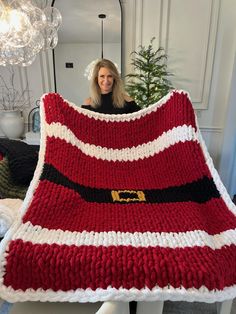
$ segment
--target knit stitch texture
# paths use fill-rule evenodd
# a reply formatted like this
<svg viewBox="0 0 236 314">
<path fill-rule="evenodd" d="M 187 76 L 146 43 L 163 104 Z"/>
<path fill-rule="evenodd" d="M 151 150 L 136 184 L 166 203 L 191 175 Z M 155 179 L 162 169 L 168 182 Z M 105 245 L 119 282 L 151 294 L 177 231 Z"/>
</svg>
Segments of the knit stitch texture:
<svg viewBox="0 0 236 314">
<path fill-rule="evenodd" d="M 186 92 L 174 90 L 152 106 L 134 113 L 119 115 L 106 115 L 79 108 L 65 100 L 58 94 L 43 95 L 41 102 L 41 140 L 38 164 L 21 209 L 21 215 L 5 236 L 0 247 L 0 297 L 11 302 L 40 300 L 45 301 L 94 302 L 108 300 L 143 300 L 147 301 L 158 300 L 219 302 L 236 297 L 236 209 L 220 179 L 202 139 L 189 96 Z"/>
</svg>

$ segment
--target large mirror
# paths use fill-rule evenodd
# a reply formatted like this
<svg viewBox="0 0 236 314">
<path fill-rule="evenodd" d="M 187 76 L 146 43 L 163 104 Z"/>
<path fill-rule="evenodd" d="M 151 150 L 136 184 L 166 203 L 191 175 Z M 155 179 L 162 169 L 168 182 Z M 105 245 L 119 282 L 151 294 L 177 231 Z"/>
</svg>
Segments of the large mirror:
<svg viewBox="0 0 236 314">
<path fill-rule="evenodd" d="M 118 65 L 121 70 L 121 52 L 122 14 L 120 0 L 101 0 L 97 1 L 91 0 L 54 0 L 54 6 L 59 9 L 62 15 L 62 24 L 58 32 L 58 44 L 54 50 L 54 69 L 55 91 L 59 93 L 66 99 L 80 106 L 89 95 L 89 80 L 84 75 L 86 67 L 93 61 L 101 57 L 103 52 L 103 57 L 111 60 Z M 104 13 L 106 17 L 102 19 L 97 16 Z"/>
</svg>

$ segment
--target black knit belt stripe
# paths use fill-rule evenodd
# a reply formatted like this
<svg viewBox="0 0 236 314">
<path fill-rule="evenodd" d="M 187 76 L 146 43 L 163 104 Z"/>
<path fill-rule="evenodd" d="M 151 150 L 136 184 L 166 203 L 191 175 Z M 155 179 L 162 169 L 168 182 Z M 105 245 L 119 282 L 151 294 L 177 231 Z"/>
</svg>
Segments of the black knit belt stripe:
<svg viewBox="0 0 236 314">
<path fill-rule="evenodd" d="M 127 189 L 126 188 L 118 190 L 91 188 L 76 183 L 70 180 L 51 165 L 47 164 L 44 164 L 43 172 L 40 179 L 50 181 L 68 188 L 72 189 L 80 194 L 82 198 L 89 202 L 104 203 L 121 203 L 125 204 L 132 203 L 159 203 L 182 202 L 192 201 L 199 203 L 203 203 L 212 198 L 219 198 L 220 195 L 212 179 L 210 179 L 206 176 L 196 181 L 179 186 L 162 189 L 137 190 Z"/>
</svg>

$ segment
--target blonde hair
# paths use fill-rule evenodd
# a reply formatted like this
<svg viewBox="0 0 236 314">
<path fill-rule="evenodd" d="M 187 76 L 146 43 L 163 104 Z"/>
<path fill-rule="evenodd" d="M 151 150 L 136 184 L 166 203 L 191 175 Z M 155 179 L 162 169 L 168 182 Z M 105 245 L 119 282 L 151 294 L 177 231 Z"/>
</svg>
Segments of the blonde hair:
<svg viewBox="0 0 236 314">
<path fill-rule="evenodd" d="M 91 92 L 91 105 L 95 108 L 99 107 L 101 102 L 101 92 L 100 88 L 98 84 L 98 73 L 100 69 L 104 67 L 110 71 L 113 78 L 112 95 L 112 99 L 114 107 L 121 108 L 125 107 L 124 106 L 125 100 L 125 93 L 122 80 L 114 63 L 107 59 L 101 59 L 95 64 L 91 80 L 91 84 L 90 88 Z"/>
</svg>

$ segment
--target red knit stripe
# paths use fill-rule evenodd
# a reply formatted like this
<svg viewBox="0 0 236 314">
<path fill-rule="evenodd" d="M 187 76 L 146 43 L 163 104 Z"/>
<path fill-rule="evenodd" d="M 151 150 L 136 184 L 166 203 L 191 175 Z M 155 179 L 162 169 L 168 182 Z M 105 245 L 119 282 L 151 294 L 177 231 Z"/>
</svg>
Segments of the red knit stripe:
<svg viewBox="0 0 236 314">
<path fill-rule="evenodd" d="M 89 187 L 117 189 L 142 189 L 163 188 L 171 186 L 181 185 L 198 179 L 205 175 L 211 178 L 211 175 L 205 161 L 200 145 L 196 142 L 192 142 L 178 143 L 151 157 L 137 160 L 137 161 L 118 162 L 99 160 L 93 157 L 88 156 L 84 154 L 77 148 L 67 143 L 63 140 L 52 138 L 48 138 L 45 162 L 52 165 L 64 175 L 73 181 Z M 193 163 L 193 155 L 195 159 Z M 152 174 L 151 176 L 146 173 Z"/>
<path fill-rule="evenodd" d="M 4 157 L 2 153 L 0 151 L 0 161 L 3 160 Z"/>
<path fill-rule="evenodd" d="M 215 250 L 205 247 L 197 247 L 180 249 L 158 248 L 136 248 L 128 246 L 112 247 L 77 246 L 55 245 L 41 245 L 17 240 L 10 243 L 4 280 L 4 284 L 16 290 L 20 288 L 24 291 L 29 288 L 36 289 L 40 288 L 44 290 L 48 289 L 65 291 L 90 288 L 94 290 L 98 288 L 105 289 L 109 287 L 129 289 L 134 288 L 141 289 L 145 287 L 151 289 L 158 285 L 162 288 L 170 285 L 175 288 L 181 287 L 198 289 L 204 284 L 209 290 L 220 289 L 236 284 L 236 254 L 235 245 L 228 246 Z"/>
<path fill-rule="evenodd" d="M 58 122 L 68 127 L 81 141 L 92 144 L 99 145 L 103 147 L 119 148 L 136 146 L 155 139 L 163 133 L 177 126 L 180 126 L 184 124 L 191 125 L 196 128 L 194 113 L 191 103 L 185 94 L 174 93 L 172 97 L 155 112 L 146 115 L 140 119 L 127 122 L 106 122 L 87 117 L 68 106 L 66 102 L 56 94 L 50 94 L 45 97 L 46 119 L 47 123 Z M 55 101 L 56 105 L 52 105 Z"/>
<path fill-rule="evenodd" d="M 92 203 L 84 201 L 79 194 L 73 191 L 45 180 L 39 184 L 33 200 L 23 219 L 24 222 L 29 221 L 34 225 L 39 225 L 46 228 L 82 232 L 82 230 L 100 232 L 106 231 L 135 232 L 182 232 L 198 230 L 204 230 L 210 234 L 217 234 L 223 231 L 236 228 L 235 216 L 228 210 L 222 199 L 213 199 L 204 204 L 199 204 L 190 202 L 155 204 L 116 204 Z M 61 202 L 57 203 L 59 197 Z"/>
</svg>

